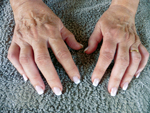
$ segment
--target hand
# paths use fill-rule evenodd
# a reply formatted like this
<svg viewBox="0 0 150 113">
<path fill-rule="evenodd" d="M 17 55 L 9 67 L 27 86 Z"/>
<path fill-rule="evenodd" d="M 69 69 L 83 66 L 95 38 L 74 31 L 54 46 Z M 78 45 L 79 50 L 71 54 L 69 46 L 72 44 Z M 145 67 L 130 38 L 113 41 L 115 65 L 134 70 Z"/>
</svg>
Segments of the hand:
<svg viewBox="0 0 150 113">
<path fill-rule="evenodd" d="M 66 29 L 61 21 L 43 2 L 38 0 L 36 1 L 32 0 L 34 1 L 29 1 L 25 2 L 18 7 L 13 10 L 15 19 L 15 23 L 16 23 L 13 37 L 11 45 L 8 52 L 8 58 L 20 73 L 24 77 L 25 81 L 29 78 L 30 81 L 35 88 L 37 90 L 38 94 L 43 94 L 45 89 L 45 86 L 43 81 L 39 73 L 38 68 L 39 68 L 42 73 L 55 94 L 57 95 L 61 95 L 62 89 L 63 89 L 59 78 L 50 58 L 50 56 L 47 48 L 50 47 L 54 53 L 57 59 L 62 65 L 72 81 L 74 81 L 77 85 L 80 81 L 80 75 L 78 70 L 65 43 L 64 41 L 73 49 L 78 50 L 82 48 L 82 45 L 78 43 L 75 39 L 73 34 L 68 30 Z"/>
<path fill-rule="evenodd" d="M 125 7 L 117 5 L 114 5 L 109 8 L 102 16 L 97 23 L 93 33 L 92 34 L 89 40 L 88 48 L 85 49 L 85 53 L 89 54 L 95 51 L 99 42 L 103 39 L 103 43 L 100 51 L 100 55 L 98 61 L 92 75 L 91 81 L 92 80 L 94 86 L 97 86 L 104 74 L 106 70 L 114 58 L 115 62 L 115 63 L 113 68 L 111 74 L 108 86 L 108 91 L 112 94 L 110 95 L 115 96 L 117 92 L 119 85 L 124 89 L 122 90 L 126 90 L 134 75 L 139 78 L 140 73 L 144 68 L 145 67 L 148 60 L 149 54 L 145 47 L 142 45 L 140 39 L 137 34 L 135 26 L 135 17 L 134 13 L 133 13 Z"/>
</svg>

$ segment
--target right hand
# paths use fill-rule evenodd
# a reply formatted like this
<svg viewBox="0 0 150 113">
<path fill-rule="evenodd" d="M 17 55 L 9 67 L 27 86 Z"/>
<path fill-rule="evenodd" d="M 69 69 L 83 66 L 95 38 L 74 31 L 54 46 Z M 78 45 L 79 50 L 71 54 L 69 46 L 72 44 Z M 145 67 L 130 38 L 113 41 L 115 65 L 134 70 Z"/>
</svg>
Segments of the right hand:
<svg viewBox="0 0 150 113">
<path fill-rule="evenodd" d="M 61 64 L 69 76 L 71 80 L 75 82 L 77 85 L 80 81 L 80 75 L 78 70 L 64 41 L 73 49 L 78 50 L 82 48 L 81 44 L 77 42 L 73 34 L 67 29 L 64 26 L 60 19 L 54 14 L 50 8 L 46 6 L 43 2 L 38 0 L 36 1 L 32 0 L 34 1 L 28 1 L 23 3 L 19 6 L 17 8 L 13 9 L 14 14 L 15 22 L 16 23 L 13 37 L 11 45 L 8 52 L 8 58 L 24 78 L 25 80 L 29 79 L 31 83 L 34 87 L 37 90 L 38 94 L 43 94 L 45 89 L 45 86 L 43 81 L 39 73 L 38 69 L 38 67 L 46 79 L 49 85 L 52 89 L 55 94 L 60 96 L 63 89 L 63 88 L 57 73 L 53 65 L 47 48 L 50 47 L 54 53 L 57 59 Z"/>
</svg>

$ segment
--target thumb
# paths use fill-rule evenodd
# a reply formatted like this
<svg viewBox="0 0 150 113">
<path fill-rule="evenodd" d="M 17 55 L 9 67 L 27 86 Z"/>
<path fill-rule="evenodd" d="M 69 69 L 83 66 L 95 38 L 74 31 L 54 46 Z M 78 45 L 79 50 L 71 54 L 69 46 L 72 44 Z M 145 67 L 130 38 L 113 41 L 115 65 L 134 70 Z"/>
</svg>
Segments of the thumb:
<svg viewBox="0 0 150 113">
<path fill-rule="evenodd" d="M 96 49 L 98 45 L 102 39 L 102 33 L 100 27 L 101 26 L 97 23 L 93 32 L 90 38 L 88 43 L 88 47 L 83 51 L 88 54 L 89 54 L 93 53 Z"/>
<path fill-rule="evenodd" d="M 79 50 L 79 49 L 83 48 L 83 45 L 78 42 L 77 41 L 72 33 L 65 27 L 63 27 L 61 31 L 61 35 L 63 40 L 67 43 L 68 46 L 75 50 Z"/>
</svg>

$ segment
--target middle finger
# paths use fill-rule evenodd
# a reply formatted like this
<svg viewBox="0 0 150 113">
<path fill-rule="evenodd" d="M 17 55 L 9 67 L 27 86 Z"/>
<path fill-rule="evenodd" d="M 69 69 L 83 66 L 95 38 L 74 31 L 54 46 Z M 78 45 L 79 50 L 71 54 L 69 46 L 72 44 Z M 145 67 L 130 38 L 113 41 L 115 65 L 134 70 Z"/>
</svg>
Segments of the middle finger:
<svg viewBox="0 0 150 113">
<path fill-rule="evenodd" d="M 129 48 L 126 44 L 126 42 L 122 42 L 124 43 L 120 43 L 119 42 L 118 47 L 117 53 L 116 60 L 114 67 L 113 67 L 109 82 L 108 87 L 108 91 L 110 92 L 111 96 L 115 96 L 117 92 L 119 85 L 124 74 L 129 64 Z"/>
</svg>

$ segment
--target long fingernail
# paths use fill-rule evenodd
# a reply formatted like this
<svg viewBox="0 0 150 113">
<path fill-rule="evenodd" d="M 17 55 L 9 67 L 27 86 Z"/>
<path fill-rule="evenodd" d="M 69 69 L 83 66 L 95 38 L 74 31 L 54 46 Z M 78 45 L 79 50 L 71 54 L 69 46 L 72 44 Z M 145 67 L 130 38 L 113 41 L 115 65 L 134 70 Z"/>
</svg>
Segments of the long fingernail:
<svg viewBox="0 0 150 113">
<path fill-rule="evenodd" d="M 44 93 L 44 91 L 40 86 L 36 86 L 35 88 L 38 94 L 40 95 Z"/>
<path fill-rule="evenodd" d="M 136 76 L 136 78 L 139 78 L 140 74 L 139 72 Z"/>
<path fill-rule="evenodd" d="M 57 96 L 60 96 L 62 93 L 60 89 L 61 88 L 55 87 L 54 86 L 53 91 Z"/>
<path fill-rule="evenodd" d="M 116 96 L 117 90 L 117 88 L 112 88 L 111 91 L 111 96 Z"/>
<path fill-rule="evenodd" d="M 94 86 L 96 86 L 94 87 L 98 86 L 98 85 L 100 81 L 97 77 L 95 80 L 94 78 L 93 85 Z"/>
<path fill-rule="evenodd" d="M 83 49 L 84 46 L 83 45 L 79 43 Z"/>
<path fill-rule="evenodd" d="M 88 46 L 84 51 L 84 53 L 88 50 Z"/>
<path fill-rule="evenodd" d="M 25 82 L 28 80 L 28 79 L 24 73 L 23 75 L 22 75 Z"/>
<path fill-rule="evenodd" d="M 79 84 L 80 83 L 80 79 L 76 76 L 75 77 L 74 75 L 73 80 L 75 84 Z"/>
<path fill-rule="evenodd" d="M 127 90 L 128 87 L 128 83 L 126 82 L 123 86 L 123 90 Z"/>
</svg>

